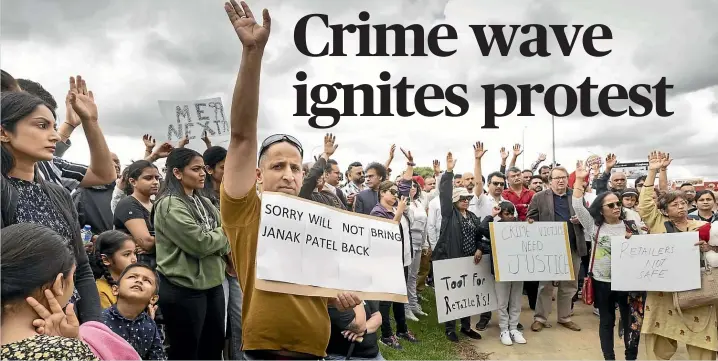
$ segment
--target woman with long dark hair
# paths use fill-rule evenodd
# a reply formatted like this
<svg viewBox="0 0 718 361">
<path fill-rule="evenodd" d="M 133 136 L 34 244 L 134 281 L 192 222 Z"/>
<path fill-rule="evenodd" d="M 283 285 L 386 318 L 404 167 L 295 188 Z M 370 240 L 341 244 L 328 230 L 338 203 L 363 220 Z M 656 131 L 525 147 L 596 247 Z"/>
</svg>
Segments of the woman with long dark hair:
<svg viewBox="0 0 718 361">
<path fill-rule="evenodd" d="M 156 232 L 156 245 L 157 269 L 160 278 L 159 305 L 165 320 L 167 337 L 171 346 L 168 353 L 169 359 L 199 359 L 214 360 L 222 358 L 225 306 L 222 284 L 226 265 L 224 258 L 230 251 L 229 243 L 222 229 L 219 211 L 206 197 L 201 196 L 200 192 L 204 187 L 206 173 L 203 158 L 198 152 L 185 148 L 177 148 L 172 151 L 167 159 L 166 182 L 159 194 L 152 213 Z"/>
<path fill-rule="evenodd" d="M 4 92 L 1 97 L 1 106 L 0 141 L 2 145 L 0 150 L 2 161 L 0 168 L 1 202 L 1 227 L 19 223 L 34 223 L 53 229 L 63 237 L 66 243 L 72 247 L 76 258 L 77 268 L 75 279 L 77 290 L 72 300 L 77 304 L 78 315 L 81 322 L 100 320 L 101 312 L 99 297 L 92 271 L 81 237 L 78 215 L 68 191 L 62 187 L 43 180 L 39 173 L 37 166 L 38 162 L 52 160 L 56 143 L 61 139 L 56 130 L 56 114 L 41 99 L 24 92 Z M 96 119 L 97 115 L 96 107 L 90 96 L 74 93 L 72 105 L 80 116 Z"/>
<path fill-rule="evenodd" d="M 30 296 L 47 309 L 53 309 L 50 302 L 56 302 L 63 307 L 69 302 L 74 287 L 73 276 L 76 270 L 76 259 L 73 248 L 68 245 L 65 237 L 47 227 L 30 223 L 20 223 L 3 228 L 0 248 L 2 261 L 1 265 L 2 325 L 0 330 L 2 355 L 2 360 L 70 360 L 74 359 L 93 360 L 97 359 L 89 347 L 80 340 L 78 326 L 57 327 L 61 335 L 40 334 L 33 324 L 35 320 L 42 318 L 27 300 Z M 71 318 L 74 314 L 72 305 L 67 310 L 67 319 Z"/>
<path fill-rule="evenodd" d="M 210 146 L 203 154 L 203 158 L 206 168 L 206 178 L 204 188 L 205 192 L 204 196 L 210 199 L 215 206 L 219 209 L 219 192 L 224 173 L 224 164 L 227 153 L 225 148 L 218 146 Z"/>
<path fill-rule="evenodd" d="M 154 268 L 156 267 L 155 248 L 155 232 L 151 216 L 153 205 L 151 198 L 159 193 L 160 175 L 156 166 L 148 161 L 141 160 L 133 163 L 128 167 L 127 178 L 127 186 L 132 192 L 129 196 L 123 199 L 117 204 L 114 214 L 114 224 L 115 230 L 121 231 L 132 236 L 138 248 L 138 261 Z"/>
<path fill-rule="evenodd" d="M 637 292 L 615 291 L 611 290 L 611 238 L 615 236 L 624 236 L 628 238 L 632 235 L 639 234 L 639 226 L 635 221 L 626 219 L 618 194 L 610 191 L 599 194 L 587 210 L 583 199 L 585 178 L 589 173 L 584 167 L 583 162 L 579 161 L 575 172 L 576 176 L 573 191 L 572 205 L 581 224 L 584 228 L 585 234 L 590 235 L 592 244 L 592 253 L 588 274 L 593 280 L 594 301 L 596 307 L 599 311 L 599 335 L 602 352 L 606 360 L 615 360 L 614 341 L 614 329 L 616 321 L 615 305 L 618 305 L 625 348 L 625 360 L 635 360 L 638 355 L 638 348 L 644 311 L 645 292 Z"/>
</svg>

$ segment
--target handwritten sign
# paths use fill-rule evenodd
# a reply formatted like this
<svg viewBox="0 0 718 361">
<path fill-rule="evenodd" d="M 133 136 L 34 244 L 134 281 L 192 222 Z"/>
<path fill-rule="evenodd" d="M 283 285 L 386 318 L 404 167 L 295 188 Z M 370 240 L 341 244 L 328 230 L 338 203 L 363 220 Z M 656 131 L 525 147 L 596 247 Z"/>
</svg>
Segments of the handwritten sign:
<svg viewBox="0 0 718 361">
<path fill-rule="evenodd" d="M 612 290 L 625 291 L 652 291 L 673 292 L 693 290 L 701 287 L 700 270 L 700 256 L 699 249 L 695 244 L 699 241 L 697 232 L 683 232 L 677 233 L 633 236 L 629 239 L 615 236 L 611 238 L 611 268 L 613 276 L 611 280 Z"/>
<path fill-rule="evenodd" d="M 473 257 L 460 258 L 443 260 L 433 262 L 438 320 L 441 323 L 496 310 L 498 306 L 495 288 L 495 284 L 490 268 L 491 262 L 489 257 L 485 257 L 479 264 L 475 266 Z"/>
<path fill-rule="evenodd" d="M 491 222 L 491 239 L 496 280 L 501 281 L 562 281 L 575 279 L 566 222 L 536 222 L 532 224 L 516 222 Z"/>
<path fill-rule="evenodd" d="M 165 101 L 161 100 L 158 102 L 162 116 L 169 122 L 167 129 L 167 140 L 170 141 L 182 139 L 186 136 L 191 140 L 202 137 L 205 131 L 210 138 L 224 136 L 229 134 L 229 124 L 224 112 L 224 108 L 220 97 L 193 101 Z"/>
<path fill-rule="evenodd" d="M 309 287 L 286 287 L 278 292 L 315 296 L 336 297 L 338 290 L 365 293 L 364 299 L 400 302 L 407 302 L 407 290 L 404 278 L 402 256 L 403 250 L 398 223 L 374 217 L 360 215 L 281 193 L 263 192 L 262 197 L 261 220 L 256 261 L 257 279 L 257 288 L 277 292 L 277 288 L 267 289 L 260 280 L 281 282 Z"/>
</svg>

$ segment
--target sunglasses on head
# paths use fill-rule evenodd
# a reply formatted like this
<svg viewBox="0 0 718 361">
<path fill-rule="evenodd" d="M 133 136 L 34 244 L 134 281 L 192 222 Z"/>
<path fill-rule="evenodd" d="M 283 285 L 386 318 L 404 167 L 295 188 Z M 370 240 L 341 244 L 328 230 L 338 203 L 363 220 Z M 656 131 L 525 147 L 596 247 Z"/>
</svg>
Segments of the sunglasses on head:
<svg viewBox="0 0 718 361">
<path fill-rule="evenodd" d="M 617 207 L 620 207 L 620 202 L 613 202 L 611 203 L 610 203 L 603 205 L 609 208 L 609 209 L 613 209 Z"/>
<path fill-rule="evenodd" d="M 278 143 L 283 142 L 287 142 L 294 146 L 299 150 L 300 154 L 303 159 L 303 148 L 298 140 L 294 137 L 290 135 L 284 134 L 275 134 L 268 137 L 262 142 L 259 153 L 258 158 L 261 158 L 262 154 L 271 146 Z"/>
</svg>

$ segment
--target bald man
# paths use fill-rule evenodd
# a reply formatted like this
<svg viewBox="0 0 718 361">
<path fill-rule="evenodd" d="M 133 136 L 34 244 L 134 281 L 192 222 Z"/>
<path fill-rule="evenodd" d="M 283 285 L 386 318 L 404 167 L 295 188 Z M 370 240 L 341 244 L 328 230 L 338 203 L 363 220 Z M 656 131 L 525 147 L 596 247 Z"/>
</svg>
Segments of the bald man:
<svg viewBox="0 0 718 361">
<path fill-rule="evenodd" d="M 471 194 L 473 194 L 474 182 L 474 177 L 473 173 L 467 172 L 462 175 L 461 180 L 461 186 L 466 188 L 469 192 Z"/>
<path fill-rule="evenodd" d="M 627 183 L 627 177 L 624 172 L 618 171 L 611 174 L 610 181 L 610 190 L 614 192 L 621 192 L 626 189 Z"/>
<path fill-rule="evenodd" d="M 612 163 L 606 162 L 606 168 L 593 182 L 593 188 L 598 196 L 599 195 L 608 191 L 619 192 L 619 193 L 626 189 L 627 185 L 627 178 L 624 172 L 619 171 L 611 173 L 611 171 L 615 162 L 615 157 L 614 160 Z"/>
</svg>

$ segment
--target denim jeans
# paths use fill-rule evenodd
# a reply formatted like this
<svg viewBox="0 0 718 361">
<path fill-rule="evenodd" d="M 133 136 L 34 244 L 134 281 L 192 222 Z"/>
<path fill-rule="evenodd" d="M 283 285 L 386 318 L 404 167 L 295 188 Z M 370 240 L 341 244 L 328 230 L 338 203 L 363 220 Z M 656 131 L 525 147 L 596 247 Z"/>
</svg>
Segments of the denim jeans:
<svg viewBox="0 0 718 361">
<path fill-rule="evenodd" d="M 241 350 L 242 344 L 242 301 L 243 295 L 237 278 L 227 275 L 225 280 L 222 285 L 224 290 L 225 300 L 225 304 L 227 307 L 227 311 L 225 315 L 225 326 L 227 323 L 227 318 L 229 318 L 229 324 L 231 328 L 230 353 L 230 359 L 235 360 L 240 359 L 243 355 Z"/>
</svg>

